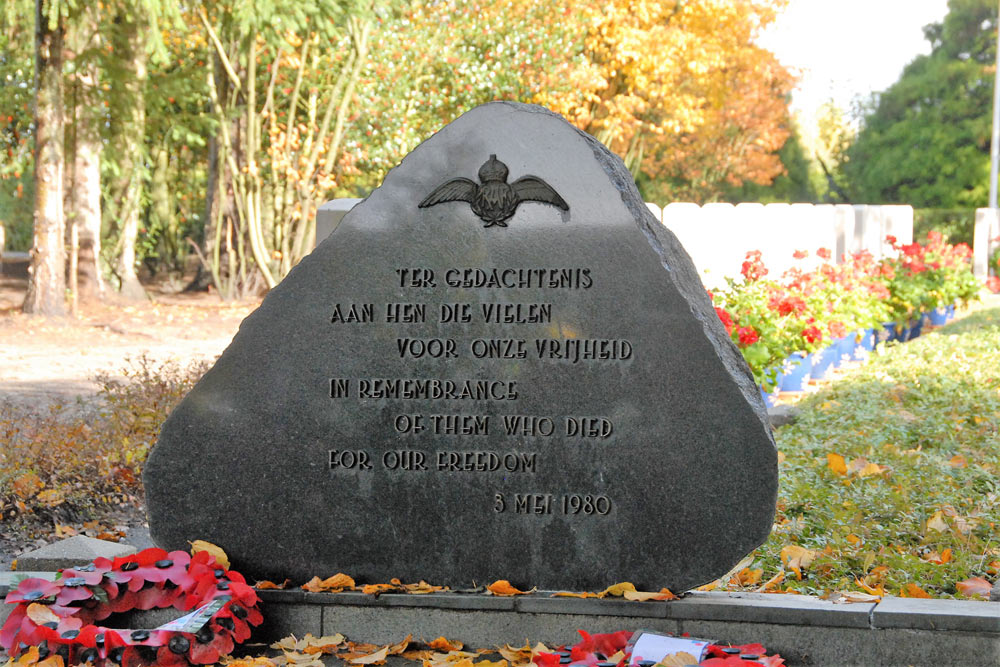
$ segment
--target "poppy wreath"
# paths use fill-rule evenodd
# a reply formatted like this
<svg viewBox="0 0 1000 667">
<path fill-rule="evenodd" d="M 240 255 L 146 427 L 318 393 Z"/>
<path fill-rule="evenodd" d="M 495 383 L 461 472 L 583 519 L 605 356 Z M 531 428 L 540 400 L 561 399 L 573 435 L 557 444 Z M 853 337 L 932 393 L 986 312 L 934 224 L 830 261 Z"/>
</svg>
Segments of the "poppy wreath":
<svg viewBox="0 0 1000 667">
<path fill-rule="evenodd" d="M 41 659 L 51 655 L 61 655 L 65 664 L 88 664 L 97 666 L 180 665 L 212 664 L 250 636 L 250 628 L 263 622 L 256 593 L 241 574 L 219 566 L 213 555 L 203 550 L 195 554 L 151 548 L 130 556 L 112 560 L 100 558 L 85 566 L 64 570 L 55 582 L 37 578 L 24 579 L 7 595 L 6 603 L 17 604 L 0 631 L 0 644 L 14 657 L 37 645 Z M 114 613 L 169 608 L 186 611 L 199 609 L 214 602 L 211 608 L 218 607 L 204 625 L 195 633 L 163 629 L 122 630 L 104 627 L 98 623 Z"/>
</svg>

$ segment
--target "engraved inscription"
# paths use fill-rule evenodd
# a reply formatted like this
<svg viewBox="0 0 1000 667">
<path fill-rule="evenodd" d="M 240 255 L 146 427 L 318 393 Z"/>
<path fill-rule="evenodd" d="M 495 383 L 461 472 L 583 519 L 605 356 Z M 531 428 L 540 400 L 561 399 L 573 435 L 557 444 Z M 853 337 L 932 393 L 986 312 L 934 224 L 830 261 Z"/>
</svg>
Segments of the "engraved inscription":
<svg viewBox="0 0 1000 667">
<path fill-rule="evenodd" d="M 362 304 L 351 304 L 344 306 L 340 304 L 335 305 L 331 318 L 331 323 L 369 323 L 374 321 L 374 304 L 368 303 Z"/>
<path fill-rule="evenodd" d="M 537 452 L 507 452 L 488 450 L 444 450 L 433 452 L 415 449 L 389 449 L 377 457 L 364 450 L 328 450 L 328 470 L 333 471 L 372 471 L 377 464 L 383 470 L 418 472 L 430 471 L 445 472 L 480 472 L 535 473 L 539 468 L 539 457 Z"/>
<path fill-rule="evenodd" d="M 427 411 L 415 411 L 395 413 L 385 425 L 400 442 L 425 443 L 427 448 L 328 450 L 328 470 L 333 474 L 357 474 L 380 470 L 399 474 L 470 473 L 534 475 L 544 463 L 544 453 L 519 450 L 545 439 L 563 446 L 580 446 L 589 441 L 614 442 L 615 426 L 611 418 L 595 415 L 470 414 Z M 621 338 L 532 338 L 505 335 L 519 325 L 551 325 L 558 321 L 558 305 L 547 301 L 511 303 L 502 301 L 449 301 L 433 304 L 404 301 L 383 303 L 337 303 L 332 307 L 331 324 L 373 323 L 384 317 L 383 323 L 400 327 L 393 351 L 385 351 L 397 359 L 430 361 L 443 364 L 460 357 L 482 360 L 512 360 L 511 370 L 523 368 L 523 362 L 594 364 L 631 361 L 635 352 L 631 341 Z M 517 401 L 521 390 L 516 380 L 497 378 L 334 377 L 329 380 L 330 399 L 374 401 L 393 400 L 425 402 L 454 401 L 499 402 Z M 586 290 L 595 284 L 589 268 L 449 268 L 407 267 L 395 269 L 395 285 L 402 289 L 457 289 L 456 299 L 466 299 L 469 289 Z M 553 515 L 597 517 L 612 513 L 612 499 L 599 493 L 552 493 L 538 490 L 521 493 L 495 492 L 492 512 L 530 517 Z M 513 451 L 486 449 L 489 436 L 512 439 Z M 484 325 L 488 333 L 494 328 L 498 335 L 470 333 L 469 324 Z M 406 326 L 433 323 L 438 330 L 425 337 L 426 330 Z M 440 443 L 462 443 L 450 448 Z"/>
<path fill-rule="evenodd" d="M 517 493 L 513 494 L 493 493 L 493 512 L 503 513 L 510 509 L 514 514 L 533 515 L 550 515 L 555 514 L 589 516 L 606 516 L 612 512 L 612 500 L 604 495 L 571 493 L 560 495 L 548 493 Z"/>
</svg>

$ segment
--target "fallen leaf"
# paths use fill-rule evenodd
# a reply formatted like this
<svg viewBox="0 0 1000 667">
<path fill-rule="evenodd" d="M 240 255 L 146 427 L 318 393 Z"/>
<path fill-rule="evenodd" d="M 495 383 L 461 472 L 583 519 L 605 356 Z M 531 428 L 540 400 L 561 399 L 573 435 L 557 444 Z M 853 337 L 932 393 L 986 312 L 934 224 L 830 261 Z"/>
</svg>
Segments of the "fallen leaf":
<svg viewBox="0 0 1000 667">
<path fill-rule="evenodd" d="M 970 597 L 979 596 L 988 599 L 992 588 L 990 582 L 981 577 L 974 577 L 956 583 L 956 588 L 963 596 Z"/>
<path fill-rule="evenodd" d="M 855 591 L 834 591 L 829 594 L 822 597 L 825 599 L 830 600 L 836 603 L 854 603 L 877 602 L 881 600 L 881 596 Z"/>
<path fill-rule="evenodd" d="M 510 596 L 530 594 L 536 590 L 535 588 L 527 591 L 522 591 L 516 588 L 507 580 L 498 580 L 486 587 L 493 595 L 500 596 Z"/>
<path fill-rule="evenodd" d="M 684 652 L 678 652 L 676 653 L 665 656 L 658 664 L 664 667 L 685 667 L 698 664 L 698 660 L 691 654 Z"/>
<path fill-rule="evenodd" d="M 785 572 L 780 571 L 757 589 L 757 592 L 772 592 L 785 580 Z"/>
<path fill-rule="evenodd" d="M 624 599 L 631 601 L 664 601 L 678 599 L 668 588 L 663 588 L 658 592 L 625 591 L 623 595 Z"/>
<path fill-rule="evenodd" d="M 861 588 L 868 594 L 880 598 L 885 596 L 883 584 L 879 583 L 877 586 L 873 586 L 861 580 L 856 578 L 855 581 L 859 588 Z"/>
<path fill-rule="evenodd" d="M 42 489 L 44 485 L 37 474 L 29 472 L 23 474 L 12 481 L 11 486 L 15 494 L 23 499 L 27 499 Z"/>
<path fill-rule="evenodd" d="M 696 590 L 701 591 L 711 591 L 717 589 L 721 584 L 721 580 L 717 578 L 717 580 L 701 586 L 697 587 Z"/>
<path fill-rule="evenodd" d="M 308 632 L 302 641 L 305 645 L 301 650 L 308 654 L 320 654 L 331 655 L 337 652 L 338 648 L 345 642 L 345 636 L 339 633 L 320 637 L 315 637 Z"/>
<path fill-rule="evenodd" d="M 828 467 L 835 473 L 842 476 L 847 476 L 847 466 L 844 457 L 835 453 L 827 453 Z"/>
<path fill-rule="evenodd" d="M 408 634 L 406 638 L 399 642 L 388 647 L 388 653 L 391 655 L 398 655 L 404 652 L 409 644 L 412 638 L 412 634 Z"/>
<path fill-rule="evenodd" d="M 43 625 L 52 622 L 58 624 L 61 620 L 48 606 L 37 603 L 30 603 L 25 614 L 37 625 Z"/>
<path fill-rule="evenodd" d="M 960 454 L 957 454 L 949 459 L 949 466 L 957 468 L 962 468 L 966 467 L 967 463 L 966 457 Z"/>
<path fill-rule="evenodd" d="M 384 664 L 389 653 L 389 647 L 388 646 L 368 655 L 351 659 L 349 662 L 353 664 Z"/>
<path fill-rule="evenodd" d="M 406 592 L 401 586 L 397 586 L 393 584 L 384 584 L 372 584 L 364 585 L 361 589 L 362 593 L 372 595 L 378 595 L 389 591 L 402 592 Z"/>
<path fill-rule="evenodd" d="M 911 582 L 904 586 L 901 597 L 918 598 L 930 598 L 933 597 L 916 584 Z"/>
<path fill-rule="evenodd" d="M 348 575 L 342 573 L 338 573 L 328 578 L 321 580 L 318 576 L 314 576 L 310 581 L 301 586 L 302 589 L 311 592 L 328 592 L 335 593 L 347 590 L 355 590 L 355 581 Z"/>
<path fill-rule="evenodd" d="M 190 541 L 192 555 L 201 552 L 207 552 L 214 557 L 215 561 L 222 569 L 230 569 L 230 562 L 227 555 L 223 549 L 209 542 L 201 540 Z"/>
<path fill-rule="evenodd" d="M 445 652 L 459 650 L 464 648 L 463 642 L 449 640 L 442 636 L 440 636 L 428 644 L 429 648 Z"/>
<path fill-rule="evenodd" d="M 584 598 L 598 598 L 601 596 L 597 593 L 591 592 L 571 592 L 562 591 L 554 593 L 549 597 L 561 597 Z"/>
<path fill-rule="evenodd" d="M 749 568 L 744 568 L 730 579 L 730 585 L 741 587 L 745 587 L 754 586 L 758 584 L 763 574 L 763 569 L 750 570 Z"/>
<path fill-rule="evenodd" d="M 797 545 L 787 545 L 781 549 L 780 556 L 783 563 L 796 574 L 798 580 L 802 580 L 802 570 L 810 565 L 818 554 L 816 552 Z"/>
<path fill-rule="evenodd" d="M 948 530 L 947 524 L 944 520 L 941 511 L 936 511 L 929 520 L 928 518 L 926 527 L 928 531 L 945 532 Z"/>
<path fill-rule="evenodd" d="M 622 582 L 610 586 L 600 593 L 598 595 L 599 598 L 614 597 L 622 597 L 626 591 L 634 592 L 636 591 L 635 586 L 629 582 Z"/>
<path fill-rule="evenodd" d="M 423 580 L 412 584 L 404 584 L 397 577 L 390 580 L 391 584 L 401 587 L 406 592 L 410 594 L 425 594 L 447 590 L 448 586 L 438 586 L 432 585 Z"/>
<path fill-rule="evenodd" d="M 285 579 L 283 583 L 277 584 L 268 580 L 260 581 L 256 582 L 254 586 L 259 590 L 276 590 L 286 589 L 291 582 L 291 579 Z"/>
<path fill-rule="evenodd" d="M 937 551 L 932 551 L 921 556 L 922 559 L 928 562 L 938 564 L 946 564 L 952 560 L 952 550 L 949 547 L 939 554 Z"/>
<path fill-rule="evenodd" d="M 857 544 L 861 542 L 861 538 L 856 535 L 852 533 L 847 536 L 846 539 L 849 543 L 853 544 Z"/>
</svg>

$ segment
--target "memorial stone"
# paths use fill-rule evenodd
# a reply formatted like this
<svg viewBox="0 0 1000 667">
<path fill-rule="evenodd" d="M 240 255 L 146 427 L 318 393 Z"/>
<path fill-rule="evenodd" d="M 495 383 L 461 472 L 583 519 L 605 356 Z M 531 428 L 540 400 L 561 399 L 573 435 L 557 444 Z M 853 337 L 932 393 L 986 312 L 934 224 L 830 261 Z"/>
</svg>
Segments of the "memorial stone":
<svg viewBox="0 0 1000 667">
<path fill-rule="evenodd" d="M 200 538 L 224 547 L 236 567 L 254 577 L 299 580 L 345 571 L 360 582 L 384 582 L 394 577 L 462 587 L 507 578 L 517 585 L 592 591 L 625 579 L 646 590 L 683 590 L 718 578 L 768 537 L 778 488 L 776 451 L 758 388 L 715 313 L 690 259 L 670 232 L 652 218 L 621 161 L 595 140 L 541 107 L 494 102 L 463 115 L 412 151 L 264 300 L 244 322 L 228 349 L 168 418 L 144 471 L 151 534 L 158 544 L 172 550 Z"/>
</svg>

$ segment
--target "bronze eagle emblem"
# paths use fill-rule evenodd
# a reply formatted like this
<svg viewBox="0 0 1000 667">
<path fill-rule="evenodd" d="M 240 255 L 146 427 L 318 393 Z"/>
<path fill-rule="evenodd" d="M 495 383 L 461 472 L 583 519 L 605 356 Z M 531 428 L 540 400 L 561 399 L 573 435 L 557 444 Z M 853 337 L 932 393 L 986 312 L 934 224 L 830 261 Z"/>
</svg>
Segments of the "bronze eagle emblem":
<svg viewBox="0 0 1000 667">
<path fill-rule="evenodd" d="M 443 202 L 464 201 L 470 204 L 473 212 L 485 222 L 484 227 L 500 226 L 505 227 L 520 203 L 524 201 L 535 201 L 552 205 L 566 211 L 570 207 L 555 190 L 541 179 L 528 175 L 508 184 L 509 168 L 493 154 L 480 168 L 478 174 L 481 185 L 469 179 L 461 177 L 450 180 L 438 187 L 419 204 L 418 208 L 426 208 Z"/>
</svg>

